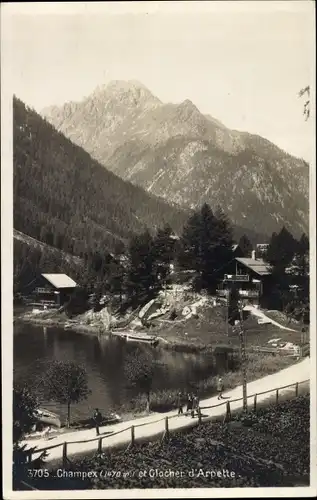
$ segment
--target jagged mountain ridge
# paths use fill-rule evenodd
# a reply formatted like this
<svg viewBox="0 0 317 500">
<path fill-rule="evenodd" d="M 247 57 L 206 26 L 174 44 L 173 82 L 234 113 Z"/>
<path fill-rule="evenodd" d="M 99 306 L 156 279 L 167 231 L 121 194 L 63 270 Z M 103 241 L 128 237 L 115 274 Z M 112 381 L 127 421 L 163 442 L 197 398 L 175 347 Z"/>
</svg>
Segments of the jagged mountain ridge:
<svg viewBox="0 0 317 500">
<path fill-rule="evenodd" d="M 195 208 L 206 201 L 213 207 L 220 205 L 226 210 L 233 223 L 269 234 L 285 225 L 296 235 L 308 231 L 308 210 L 309 168 L 307 163 L 288 154 L 263 137 L 229 129 L 209 115 L 203 115 L 189 99 L 179 104 L 163 103 L 141 84 L 133 81 L 115 81 L 98 88 L 89 96 L 80 102 L 67 103 L 60 108 L 55 105 L 42 111 L 43 116 L 76 144 L 82 147 L 107 168 L 123 178 L 143 187 L 150 192 L 185 207 Z"/>
</svg>

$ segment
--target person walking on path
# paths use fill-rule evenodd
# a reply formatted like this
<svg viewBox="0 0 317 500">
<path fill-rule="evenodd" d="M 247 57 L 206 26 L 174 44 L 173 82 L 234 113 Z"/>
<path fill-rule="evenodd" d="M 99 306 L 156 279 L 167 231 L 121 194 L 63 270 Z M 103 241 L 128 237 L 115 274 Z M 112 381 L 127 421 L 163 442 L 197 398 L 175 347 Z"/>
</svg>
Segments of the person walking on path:
<svg viewBox="0 0 317 500">
<path fill-rule="evenodd" d="M 183 414 L 183 396 L 181 392 L 179 392 L 178 395 L 177 403 L 178 407 L 178 415 Z"/>
<path fill-rule="evenodd" d="M 193 405 L 193 401 L 192 394 L 188 393 L 187 400 L 187 407 L 186 412 L 189 413 L 191 412 Z"/>
<path fill-rule="evenodd" d="M 102 420 L 102 416 L 98 408 L 96 408 L 93 417 L 93 419 L 95 423 L 96 433 L 97 437 L 100 433 L 100 432 L 99 428 Z"/>
<path fill-rule="evenodd" d="M 198 398 L 196 394 L 193 394 L 192 397 L 193 404 L 192 405 L 191 417 L 194 418 L 195 414 L 195 412 L 196 410 L 198 415 Z"/>
<path fill-rule="evenodd" d="M 195 396 L 196 401 L 195 402 L 195 406 L 197 413 L 198 417 L 200 413 L 200 403 L 199 398 L 197 393 Z"/>
<path fill-rule="evenodd" d="M 221 377 L 218 378 L 217 387 L 218 397 L 217 399 L 219 400 L 223 398 L 222 394 L 224 389 L 223 382 Z"/>
</svg>

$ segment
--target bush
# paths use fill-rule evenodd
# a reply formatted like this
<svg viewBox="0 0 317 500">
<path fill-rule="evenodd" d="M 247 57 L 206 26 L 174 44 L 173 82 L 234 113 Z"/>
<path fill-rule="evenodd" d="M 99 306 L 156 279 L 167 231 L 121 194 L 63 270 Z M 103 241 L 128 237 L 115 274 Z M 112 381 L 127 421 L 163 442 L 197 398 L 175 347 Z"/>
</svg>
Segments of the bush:
<svg viewBox="0 0 317 500">
<path fill-rule="evenodd" d="M 153 394 L 150 406 L 151 411 L 155 412 L 159 412 L 161 413 L 170 411 L 177 408 L 177 396 L 179 391 L 175 390 L 165 390 L 159 391 Z"/>
</svg>

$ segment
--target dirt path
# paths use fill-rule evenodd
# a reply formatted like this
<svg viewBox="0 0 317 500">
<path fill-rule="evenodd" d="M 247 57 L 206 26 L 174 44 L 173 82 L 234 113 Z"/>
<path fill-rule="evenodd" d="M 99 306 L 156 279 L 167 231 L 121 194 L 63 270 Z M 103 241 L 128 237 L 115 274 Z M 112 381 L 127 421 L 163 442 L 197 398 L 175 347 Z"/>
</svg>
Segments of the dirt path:
<svg viewBox="0 0 317 500">
<path fill-rule="evenodd" d="M 297 332 L 298 331 L 284 326 L 267 316 L 266 316 L 264 312 L 254 307 L 255 306 L 247 305 L 249 306 L 245 306 L 244 310 L 250 311 L 253 315 L 266 320 L 270 322 L 272 324 L 284 330 L 293 331 L 293 332 Z"/>
<path fill-rule="evenodd" d="M 145 417 L 103 427 L 99 431 L 104 435 L 103 444 L 104 448 L 122 444 L 128 445 L 131 439 L 131 426 L 135 425 L 135 439 L 142 438 L 146 439 L 163 433 L 165 426 L 165 417 L 169 417 L 169 430 L 187 428 L 197 423 L 197 417 L 193 418 L 185 415 L 178 416 L 175 410 L 162 414 L 155 413 Z M 248 384 L 248 392 L 249 396 L 281 387 L 310 379 L 310 358 L 305 359 L 278 372 L 264 377 Z M 77 454 L 83 454 L 95 451 L 97 447 L 97 441 L 82 442 L 96 437 L 95 429 L 84 430 L 66 433 L 50 439 L 29 440 L 23 442 L 31 447 L 36 446 L 40 449 L 56 445 L 61 445 L 67 440 L 67 452 L 68 458 Z M 226 400 L 222 404 L 215 396 L 201 401 L 203 420 L 208 420 L 225 414 L 226 408 L 226 401 L 230 401 L 231 411 L 242 408 L 242 401 L 232 401 L 242 397 L 242 385 L 224 393 Z M 48 451 L 47 461 L 58 460 L 62 458 L 62 445 Z M 273 392 L 257 396 L 258 404 L 273 396 Z M 294 392 L 295 388 L 290 388 L 279 391 L 280 396 Z M 204 409 L 204 406 L 219 405 L 211 409 Z M 254 405 L 251 396 L 248 402 L 250 406 Z M 70 443 L 75 440 L 78 443 Z"/>
</svg>

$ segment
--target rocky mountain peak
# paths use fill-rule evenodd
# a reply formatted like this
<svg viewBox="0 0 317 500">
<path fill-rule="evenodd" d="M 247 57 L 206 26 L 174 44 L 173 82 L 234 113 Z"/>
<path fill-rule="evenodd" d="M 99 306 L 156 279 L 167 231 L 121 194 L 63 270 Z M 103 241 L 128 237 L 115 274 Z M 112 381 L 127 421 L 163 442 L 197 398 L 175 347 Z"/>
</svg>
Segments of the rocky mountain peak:
<svg viewBox="0 0 317 500">
<path fill-rule="evenodd" d="M 204 202 L 225 207 L 228 215 L 234 223 L 254 230 L 260 226 L 263 233 L 269 234 L 285 225 L 298 235 L 308 230 L 308 167 L 304 162 L 289 155 L 266 139 L 252 134 L 231 130 L 210 115 L 203 115 L 189 98 L 178 104 L 164 104 L 143 85 L 136 81 L 114 80 L 98 89 L 95 94 L 76 106 L 75 110 L 62 108 L 46 118 L 74 142 L 85 149 L 98 161 L 121 177 L 130 181 L 163 198 L 186 207 L 198 207 Z"/>
<path fill-rule="evenodd" d="M 199 109 L 197 108 L 191 100 L 187 99 L 186 99 L 178 105 L 178 109 L 181 110 L 183 110 L 189 113 L 200 113 Z"/>
<path fill-rule="evenodd" d="M 99 87 L 94 91 L 93 96 L 99 99 L 113 99 L 117 101 L 128 103 L 132 105 L 142 105 L 150 103 L 153 104 L 159 104 L 160 100 L 152 94 L 146 86 L 135 80 L 130 80 L 126 81 L 122 80 L 113 80 L 108 83 Z"/>
</svg>

